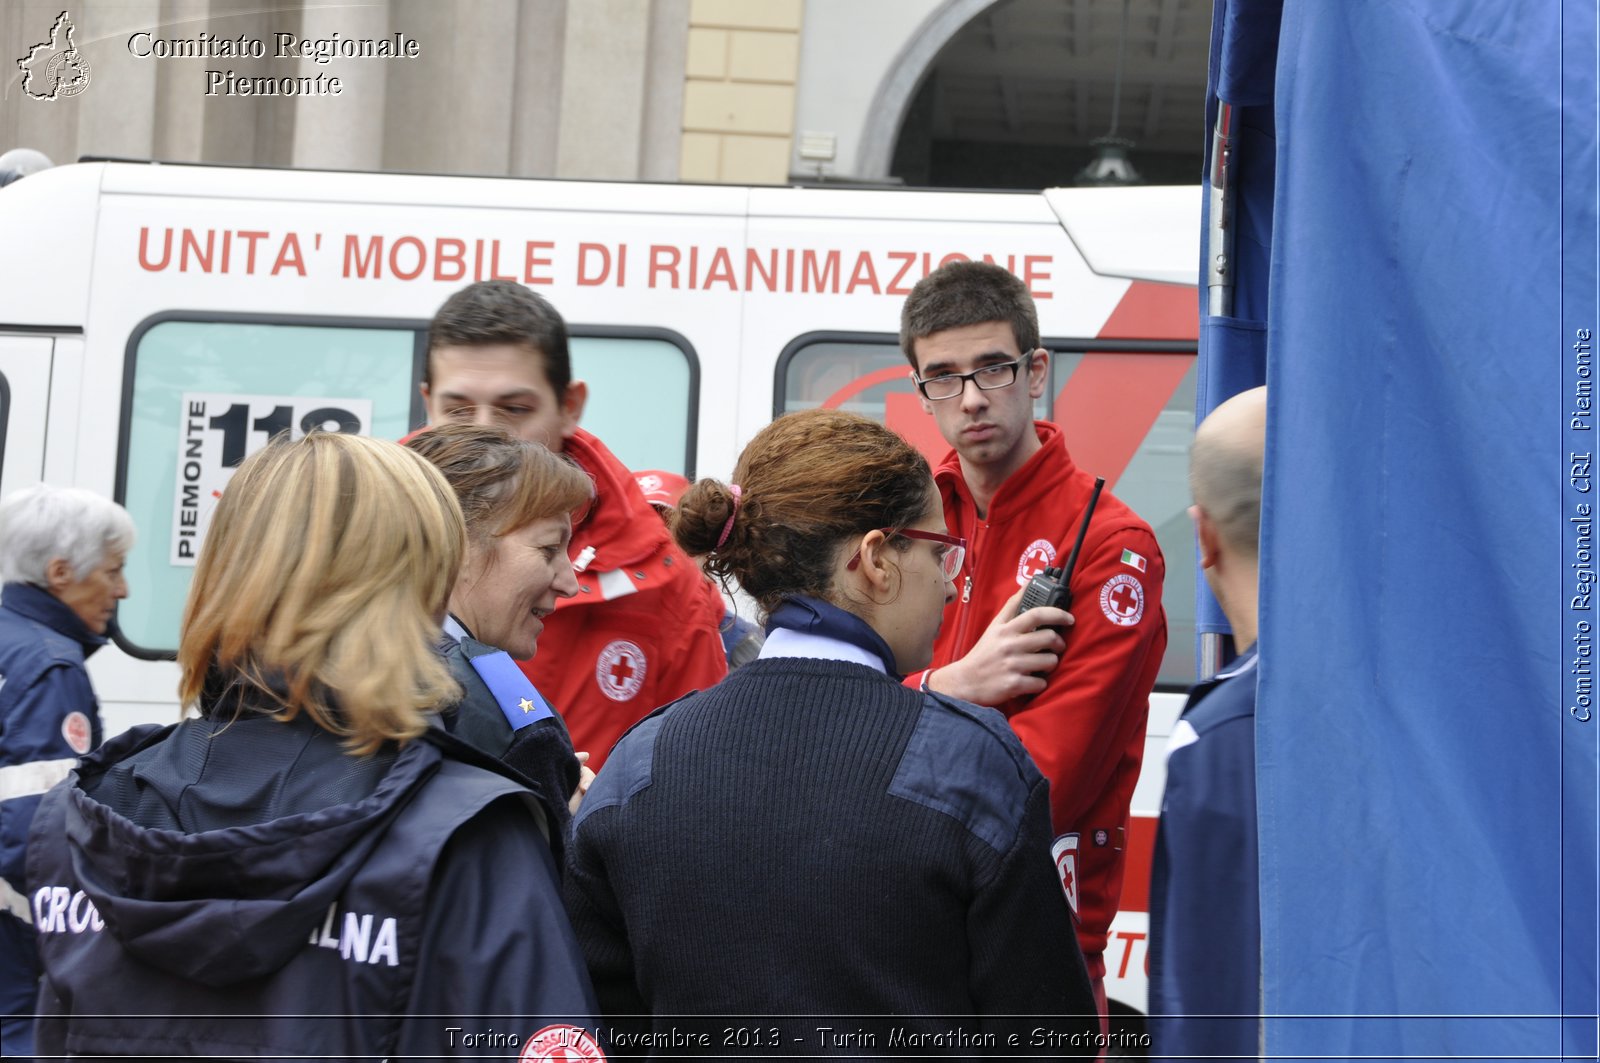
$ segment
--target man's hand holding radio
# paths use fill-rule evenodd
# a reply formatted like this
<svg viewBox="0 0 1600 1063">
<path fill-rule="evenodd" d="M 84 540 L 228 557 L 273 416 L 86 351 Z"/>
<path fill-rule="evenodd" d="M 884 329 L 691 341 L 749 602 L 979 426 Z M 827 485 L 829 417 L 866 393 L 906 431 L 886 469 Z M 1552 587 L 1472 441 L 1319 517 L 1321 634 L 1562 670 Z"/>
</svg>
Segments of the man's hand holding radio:
<svg viewBox="0 0 1600 1063">
<path fill-rule="evenodd" d="M 1066 643 L 1057 629 L 1063 630 L 1075 622 L 1072 614 L 1060 608 L 1040 607 L 1018 614 L 1017 609 L 1025 590 L 1020 588 L 1001 609 L 969 653 L 957 661 L 933 670 L 926 678 L 926 686 L 931 690 L 989 707 L 998 707 L 1015 698 L 1037 694 L 1046 688 L 1046 677 L 1056 666 Z"/>
</svg>

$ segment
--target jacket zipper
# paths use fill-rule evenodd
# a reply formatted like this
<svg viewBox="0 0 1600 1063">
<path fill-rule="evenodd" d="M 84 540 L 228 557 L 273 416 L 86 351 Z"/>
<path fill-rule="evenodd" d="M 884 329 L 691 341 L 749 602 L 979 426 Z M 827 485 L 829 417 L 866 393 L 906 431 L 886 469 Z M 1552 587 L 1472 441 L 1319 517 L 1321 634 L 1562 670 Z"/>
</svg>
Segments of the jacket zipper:
<svg viewBox="0 0 1600 1063">
<path fill-rule="evenodd" d="M 978 522 L 969 545 L 967 568 L 962 591 L 955 644 L 955 655 L 953 659 L 958 659 L 970 651 L 971 647 L 968 642 L 968 632 L 971 608 L 970 603 L 976 568 L 976 559 L 980 554 L 979 544 L 983 533 L 987 530 L 987 522 Z"/>
</svg>

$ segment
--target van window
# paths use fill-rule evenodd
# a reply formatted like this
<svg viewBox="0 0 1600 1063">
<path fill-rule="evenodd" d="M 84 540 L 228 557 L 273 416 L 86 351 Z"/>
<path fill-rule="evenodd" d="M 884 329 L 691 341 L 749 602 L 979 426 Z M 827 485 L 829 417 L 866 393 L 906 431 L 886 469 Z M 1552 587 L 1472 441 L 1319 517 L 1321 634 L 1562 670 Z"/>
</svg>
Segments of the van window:
<svg viewBox="0 0 1600 1063">
<path fill-rule="evenodd" d="M 426 322 L 224 315 L 161 314 L 136 329 L 128 345 L 117 496 L 134 516 L 140 537 L 127 561 L 131 596 L 118 607 L 119 643 L 132 655 L 158 658 L 175 652 L 181 614 L 198 548 L 219 493 L 231 470 L 283 428 L 298 436 L 314 426 L 397 440 L 425 421 L 417 386 L 426 354 Z M 693 477 L 698 363 L 686 339 L 665 329 L 574 326 L 570 344 L 574 378 L 588 381 L 590 398 L 582 420 L 629 468 L 662 468 Z"/>
<path fill-rule="evenodd" d="M 124 380 L 123 441 L 119 451 L 118 498 L 133 515 L 140 536 L 126 563 L 131 593 L 118 609 L 119 643 L 135 656 L 162 656 L 176 650 L 182 609 L 205 526 L 231 471 L 277 432 L 287 429 L 296 437 L 315 427 L 399 440 L 412 426 L 420 366 L 416 323 L 303 323 L 291 320 L 188 320 L 163 314 L 141 325 L 130 339 Z"/>
<path fill-rule="evenodd" d="M 574 378 L 588 383 L 589 399 L 580 425 L 600 438 L 629 469 L 665 469 L 694 479 L 698 384 L 698 362 L 686 338 L 666 330 L 574 326 L 570 340 Z"/>
<path fill-rule="evenodd" d="M 1118 496 L 1146 520 L 1155 532 L 1166 563 L 1163 603 L 1168 622 L 1168 645 L 1157 683 L 1163 689 L 1184 689 L 1195 679 L 1194 550 L 1187 481 L 1188 449 L 1193 434 L 1196 372 L 1193 347 L 1178 343 L 1045 339 L 1044 346 L 1052 352 L 1050 383 L 1035 407 L 1035 417 L 1063 425 L 1075 461 L 1088 472 L 1104 475 Z M 920 403 L 895 335 L 815 333 L 793 341 L 778 360 L 774 415 L 821 406 L 846 409 L 887 423 L 936 463 L 950 450 Z"/>
<path fill-rule="evenodd" d="M 10 385 L 4 373 L 0 373 L 0 482 L 3 482 L 5 451 L 12 401 Z"/>
</svg>

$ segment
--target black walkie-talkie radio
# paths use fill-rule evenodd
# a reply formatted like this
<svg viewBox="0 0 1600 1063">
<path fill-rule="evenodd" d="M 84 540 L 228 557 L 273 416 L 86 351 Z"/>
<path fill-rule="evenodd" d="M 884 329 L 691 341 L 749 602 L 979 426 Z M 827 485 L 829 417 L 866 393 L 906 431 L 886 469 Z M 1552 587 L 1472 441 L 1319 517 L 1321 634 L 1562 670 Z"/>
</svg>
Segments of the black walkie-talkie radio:
<svg viewBox="0 0 1600 1063">
<path fill-rule="evenodd" d="M 1048 606 L 1068 610 L 1071 602 L 1070 582 L 1080 550 L 1105 481 L 1103 477 L 1097 477 L 1081 524 L 1074 543 L 1063 567 L 1059 568 L 1049 567 L 1032 577 L 1022 596 L 1018 609 L 1019 614 L 1035 607 Z"/>
</svg>

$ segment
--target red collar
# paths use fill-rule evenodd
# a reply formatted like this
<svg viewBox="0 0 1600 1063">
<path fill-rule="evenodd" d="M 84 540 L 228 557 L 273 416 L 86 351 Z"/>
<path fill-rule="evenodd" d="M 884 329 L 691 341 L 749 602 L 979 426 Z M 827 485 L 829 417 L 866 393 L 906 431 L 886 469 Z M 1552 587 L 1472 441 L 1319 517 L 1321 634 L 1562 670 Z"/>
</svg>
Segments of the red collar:
<svg viewBox="0 0 1600 1063">
<path fill-rule="evenodd" d="M 1066 448 L 1063 433 L 1059 426 L 1047 421 L 1034 421 L 1034 427 L 1042 446 L 1015 472 L 1002 483 L 993 496 L 985 521 L 989 523 L 1003 522 L 1028 511 L 1053 494 L 1064 490 L 1078 470 Z M 977 511 L 971 491 L 962 473 L 958 453 L 952 448 L 935 472 L 936 482 L 944 496 L 956 495 L 970 511 Z"/>
</svg>

